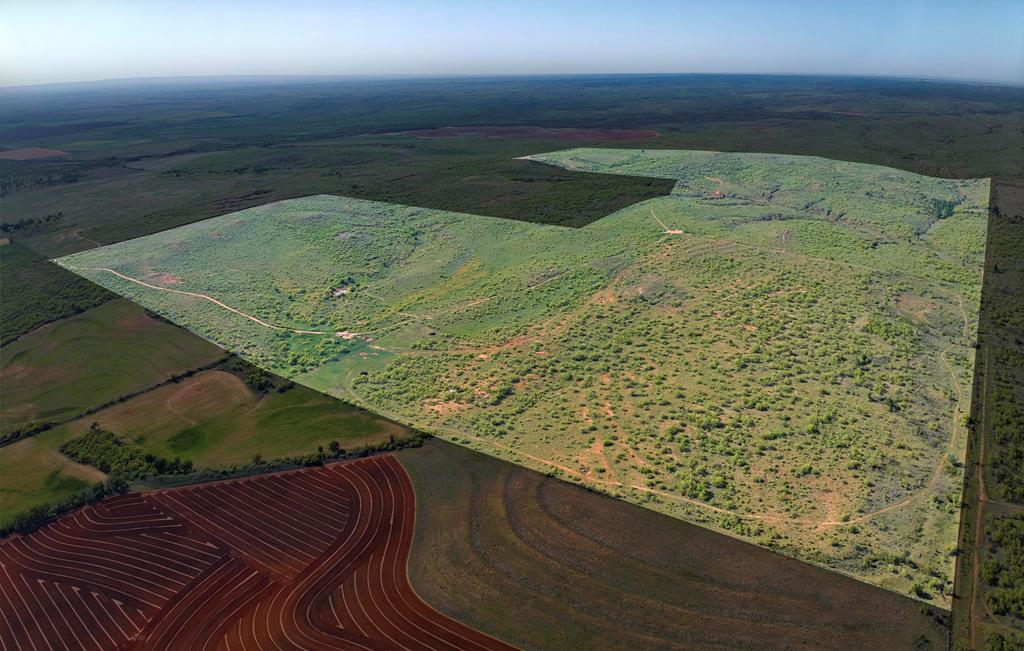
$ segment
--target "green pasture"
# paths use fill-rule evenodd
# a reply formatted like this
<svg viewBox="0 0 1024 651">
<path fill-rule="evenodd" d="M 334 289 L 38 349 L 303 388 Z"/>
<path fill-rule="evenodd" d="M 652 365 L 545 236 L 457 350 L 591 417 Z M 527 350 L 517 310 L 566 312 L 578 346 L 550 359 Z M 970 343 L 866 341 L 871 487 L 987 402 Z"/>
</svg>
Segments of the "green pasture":
<svg viewBox="0 0 1024 651">
<path fill-rule="evenodd" d="M 257 454 L 266 459 L 300 456 L 336 440 L 343 448 L 351 449 L 384 441 L 392 435 L 400 439 L 406 431 L 401 426 L 302 386 L 296 386 L 284 392 L 255 393 L 234 375 L 220 370 L 210 370 L 154 390 L 123 403 L 71 422 L 58 429 L 74 436 L 84 434 L 93 422 L 146 452 L 169 459 L 178 457 L 192 461 L 197 468 L 215 467 L 248 462 Z"/>
<path fill-rule="evenodd" d="M 211 363 L 225 354 L 222 350 L 186 331 L 152 318 L 139 306 L 124 300 L 114 300 L 81 313 L 39 328 L 0 349 L 0 379 L 2 383 L 1 428 L 4 433 L 33 423 L 62 421 L 122 396 L 146 389 L 166 380 L 169 376 Z"/>
<path fill-rule="evenodd" d="M 0 448 L 0 524 L 6 523 L 14 514 L 45 504 L 63 500 L 76 494 L 105 479 L 105 475 L 97 469 L 73 462 L 59 452 L 60 444 L 73 437 L 70 432 L 51 430 Z"/>
<path fill-rule="evenodd" d="M 671 179 L 672 194 L 632 205 L 579 229 L 321 195 L 270 204 L 62 258 L 58 263 L 173 320 L 265 368 L 461 443 L 902 591 L 917 585 L 940 604 L 948 601 L 955 524 L 979 293 L 988 181 L 933 179 L 893 169 L 807 157 L 709 152 L 575 149 L 531 157 L 570 171 Z M 203 446 L 200 435 L 189 435 L 180 446 Z"/>
</svg>

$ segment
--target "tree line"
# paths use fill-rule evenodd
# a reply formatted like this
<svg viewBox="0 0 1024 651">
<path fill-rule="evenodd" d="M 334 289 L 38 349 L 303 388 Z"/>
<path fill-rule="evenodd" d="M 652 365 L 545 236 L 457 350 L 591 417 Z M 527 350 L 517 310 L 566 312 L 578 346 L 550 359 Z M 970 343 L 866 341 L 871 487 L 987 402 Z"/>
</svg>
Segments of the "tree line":
<svg viewBox="0 0 1024 651">
<path fill-rule="evenodd" d="M 175 474 L 187 474 L 193 471 L 192 461 L 178 458 L 171 460 L 144 452 L 136 446 L 125 443 L 112 432 L 101 428 L 98 423 L 93 422 L 87 433 L 61 445 L 60 451 L 77 462 L 93 466 L 105 473 L 128 481 L 152 475 Z"/>
</svg>

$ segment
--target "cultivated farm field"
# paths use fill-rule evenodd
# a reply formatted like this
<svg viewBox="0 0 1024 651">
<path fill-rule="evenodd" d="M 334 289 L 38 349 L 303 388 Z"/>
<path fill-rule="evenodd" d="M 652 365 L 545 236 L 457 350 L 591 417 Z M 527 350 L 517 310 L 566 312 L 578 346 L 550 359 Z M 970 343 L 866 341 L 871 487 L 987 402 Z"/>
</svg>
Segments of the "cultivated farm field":
<svg viewBox="0 0 1024 651">
<path fill-rule="evenodd" d="M 125 300 L 113 300 L 78 314 L 38 328 L 0 349 L 0 380 L 3 384 L 0 435 L 16 429 L 46 422 L 62 422 L 92 408 L 164 382 L 169 376 L 214 362 L 225 355 L 223 350 L 176 327 L 153 318 L 137 305 Z"/>
<path fill-rule="evenodd" d="M 379 456 L 348 463 L 154 492 L 113 497 L 52 522 L 39 531 L 0 542 L 0 601 L 4 624 L 0 629 L 0 644 L 5 648 L 44 648 L 58 642 L 66 648 L 201 649 L 373 649 L 389 647 L 432 649 L 512 649 L 508 645 L 442 615 L 420 599 L 410 585 L 405 567 L 411 544 L 416 504 L 408 473 L 393 456 Z"/>
<path fill-rule="evenodd" d="M 20 440 L 0 448 L 0 475 L 3 479 L 0 488 L 0 526 L 8 524 L 14 515 L 42 505 L 62 500 L 87 490 L 96 483 L 107 479 L 107 475 L 93 467 L 75 462 L 62 454 L 59 449 L 65 438 L 58 432 L 50 431 Z"/>
<path fill-rule="evenodd" d="M 988 182 L 934 179 L 886 168 L 796 156 L 704 152 L 582 149 L 530 157 L 571 170 L 672 179 L 672 194 L 630 206 L 580 230 L 326 196 L 275 203 L 60 259 L 60 264 L 138 302 L 263 367 L 455 441 L 893 588 L 947 605 L 955 539 L 973 337 L 978 302 Z"/>
<path fill-rule="evenodd" d="M 119 440 L 121 449 L 135 454 L 188 462 L 200 475 L 250 465 L 255 458 L 263 462 L 298 458 L 335 445 L 350 451 L 409 437 L 408 428 L 308 388 L 286 382 L 278 388 L 253 386 L 244 373 L 229 372 L 230 365 L 223 364 L 157 387 L 0 448 L 0 499 L 0 526 L 9 524 L 16 515 L 46 504 L 56 503 L 85 491 L 96 482 L 107 480 L 109 475 L 91 466 L 73 462 L 61 447 L 87 434 L 95 425 Z"/>
<path fill-rule="evenodd" d="M 403 450 L 396 455 L 411 476 L 417 499 L 416 530 L 409 562 L 410 579 L 417 593 L 441 612 L 525 649 L 692 649 L 710 645 L 731 649 L 944 649 L 943 615 L 935 608 L 922 608 L 918 602 L 622 501 L 435 439 L 418 448 Z"/>
<path fill-rule="evenodd" d="M 94 422 L 132 442 L 144 452 L 167 458 L 181 457 L 191 460 L 198 469 L 249 462 L 255 454 L 268 459 L 300 456 L 336 440 L 345 450 L 385 441 L 390 436 L 401 437 L 407 434 L 406 428 L 307 388 L 295 386 L 285 391 L 255 392 L 234 374 L 217 369 L 201 372 L 178 383 L 168 384 L 126 402 L 65 424 L 58 429 L 71 437 L 84 434 Z"/>
</svg>

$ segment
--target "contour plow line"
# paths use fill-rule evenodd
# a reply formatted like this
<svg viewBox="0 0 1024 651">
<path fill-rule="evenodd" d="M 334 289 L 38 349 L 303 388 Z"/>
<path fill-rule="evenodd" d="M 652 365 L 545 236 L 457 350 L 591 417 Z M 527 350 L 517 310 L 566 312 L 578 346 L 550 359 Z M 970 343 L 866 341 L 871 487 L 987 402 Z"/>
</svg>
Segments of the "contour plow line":
<svg viewBox="0 0 1024 651">
<path fill-rule="evenodd" d="M 384 455 L 325 466 L 112 498 L 62 518 L 32 534 L 0 541 L 0 650 L 112 649 L 194 649 L 202 651 L 313 649 L 420 649 L 442 651 L 511 651 L 515 648 L 436 611 L 414 592 L 407 571 L 415 521 L 415 495 L 410 477 L 394 455 Z"/>
<path fill-rule="evenodd" d="M 234 625 L 218 648 L 226 650 L 298 648 L 337 649 L 503 649 L 514 648 L 436 612 L 413 592 L 406 570 L 415 514 L 415 498 L 408 475 L 393 455 L 328 467 L 339 487 L 352 498 L 352 511 L 341 535 L 289 585 L 285 585 Z"/>
</svg>

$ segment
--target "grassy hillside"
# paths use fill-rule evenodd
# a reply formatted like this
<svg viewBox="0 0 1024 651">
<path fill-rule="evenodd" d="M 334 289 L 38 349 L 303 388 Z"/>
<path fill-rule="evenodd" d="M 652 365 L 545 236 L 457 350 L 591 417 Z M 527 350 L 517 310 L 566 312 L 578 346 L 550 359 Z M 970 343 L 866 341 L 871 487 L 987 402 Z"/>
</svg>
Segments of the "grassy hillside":
<svg viewBox="0 0 1024 651">
<path fill-rule="evenodd" d="M 221 370 L 210 370 L 159 388 L 131 400 L 69 423 L 59 428 L 77 435 L 85 433 L 93 422 L 137 445 L 145 452 L 168 458 L 181 457 L 191 460 L 197 468 L 212 467 L 248 462 L 256 455 L 270 459 L 306 454 L 335 440 L 348 449 L 385 440 L 390 434 L 401 438 L 406 428 L 303 387 L 294 387 L 282 392 L 256 393 L 235 375 Z"/>
<path fill-rule="evenodd" d="M 65 432 L 48 431 L 0 448 L 0 526 L 6 524 L 16 513 L 68 498 L 85 490 L 97 482 L 105 480 L 106 475 L 93 467 L 76 463 L 59 452 L 59 447 L 71 437 Z"/>
<path fill-rule="evenodd" d="M 580 230 L 340 198 L 315 197 L 260 207 L 61 259 L 59 263 L 132 298 L 265 367 L 459 442 L 927 599 L 948 603 L 972 352 L 988 183 L 940 180 L 873 166 L 788 156 L 621 150 L 573 150 L 537 157 L 573 170 L 662 177 L 675 182 L 673 194 L 632 206 Z"/>
<path fill-rule="evenodd" d="M 148 316 L 143 309 L 128 301 L 115 300 L 43 327 L 0 349 L 0 378 L 3 400 L 0 412 L 3 433 L 39 422 L 60 422 L 92 408 L 163 382 L 171 376 L 208 364 L 224 356 L 224 351 L 188 332 Z"/>
</svg>

